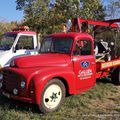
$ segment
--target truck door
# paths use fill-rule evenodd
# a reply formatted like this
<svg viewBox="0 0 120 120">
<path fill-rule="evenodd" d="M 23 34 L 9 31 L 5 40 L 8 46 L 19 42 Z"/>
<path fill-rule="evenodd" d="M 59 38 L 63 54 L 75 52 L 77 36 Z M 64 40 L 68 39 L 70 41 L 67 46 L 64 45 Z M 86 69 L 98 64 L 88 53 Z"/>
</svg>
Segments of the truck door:
<svg viewBox="0 0 120 120">
<path fill-rule="evenodd" d="M 14 50 L 15 48 L 14 53 L 14 57 L 25 55 L 30 55 L 35 54 L 36 50 L 35 52 L 34 43 L 34 37 L 33 36 L 21 35 L 20 36 L 16 44 Z"/>
<path fill-rule="evenodd" d="M 96 72 L 95 65 L 95 59 L 93 49 L 93 39 L 92 41 L 89 37 L 88 39 L 81 39 L 76 42 L 73 58 L 74 70 L 76 77 L 76 86 L 77 90 L 83 89 L 81 90 L 87 89 L 91 87 L 95 84 L 95 70 Z"/>
</svg>

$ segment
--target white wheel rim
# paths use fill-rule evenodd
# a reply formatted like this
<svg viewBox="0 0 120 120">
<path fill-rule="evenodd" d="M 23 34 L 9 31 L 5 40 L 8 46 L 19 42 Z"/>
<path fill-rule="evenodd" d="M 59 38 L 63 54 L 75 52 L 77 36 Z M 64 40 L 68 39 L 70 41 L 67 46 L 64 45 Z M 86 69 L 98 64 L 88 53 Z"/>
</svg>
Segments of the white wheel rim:
<svg viewBox="0 0 120 120">
<path fill-rule="evenodd" d="M 62 96 L 62 91 L 60 87 L 58 85 L 54 84 L 52 85 L 50 85 L 46 90 L 43 96 L 43 100 L 44 104 L 47 108 L 52 109 L 58 106 L 61 100 Z"/>
</svg>

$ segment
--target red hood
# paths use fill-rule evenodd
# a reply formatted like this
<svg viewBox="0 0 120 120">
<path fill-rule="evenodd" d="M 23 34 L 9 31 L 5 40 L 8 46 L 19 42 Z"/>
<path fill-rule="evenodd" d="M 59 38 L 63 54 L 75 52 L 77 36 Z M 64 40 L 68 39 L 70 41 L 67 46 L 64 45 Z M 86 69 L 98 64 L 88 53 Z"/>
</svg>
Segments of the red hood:
<svg viewBox="0 0 120 120">
<path fill-rule="evenodd" d="M 68 64 L 70 61 L 70 56 L 62 54 L 40 54 L 42 55 L 29 56 L 16 58 L 15 61 L 15 65 L 18 67 L 24 68 L 27 67 L 33 67 L 48 66 L 64 66 L 68 65 Z"/>
</svg>

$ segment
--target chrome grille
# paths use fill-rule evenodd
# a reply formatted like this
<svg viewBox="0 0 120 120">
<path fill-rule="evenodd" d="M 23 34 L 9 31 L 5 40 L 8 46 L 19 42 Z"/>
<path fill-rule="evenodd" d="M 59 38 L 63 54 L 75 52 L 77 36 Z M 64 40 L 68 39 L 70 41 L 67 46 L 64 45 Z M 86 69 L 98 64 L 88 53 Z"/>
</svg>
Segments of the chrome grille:
<svg viewBox="0 0 120 120">
<path fill-rule="evenodd" d="M 3 71 L 3 89 L 9 92 L 12 92 L 14 88 L 18 88 L 19 83 L 18 83 L 17 79 L 19 79 L 19 77 L 15 72 L 7 70 Z"/>
</svg>

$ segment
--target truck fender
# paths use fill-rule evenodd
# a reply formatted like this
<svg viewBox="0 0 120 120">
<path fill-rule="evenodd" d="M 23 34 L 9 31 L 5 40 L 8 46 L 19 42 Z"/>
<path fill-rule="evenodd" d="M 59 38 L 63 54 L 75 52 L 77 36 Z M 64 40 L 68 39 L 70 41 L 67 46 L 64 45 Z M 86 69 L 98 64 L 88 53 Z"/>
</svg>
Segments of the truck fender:
<svg viewBox="0 0 120 120">
<path fill-rule="evenodd" d="M 62 81 L 62 79 L 67 83 L 68 89 L 68 93 L 71 94 L 76 94 L 75 79 L 75 75 L 73 71 L 61 70 L 54 70 L 54 73 L 51 69 L 51 71 L 42 71 L 42 73 L 40 73 L 34 76 L 33 81 L 34 79 L 35 93 L 36 102 L 39 106 L 40 103 L 41 95 L 44 88 L 44 87 L 47 83 L 48 82 L 54 78 L 59 78 L 60 80 L 60 77 Z"/>
</svg>

